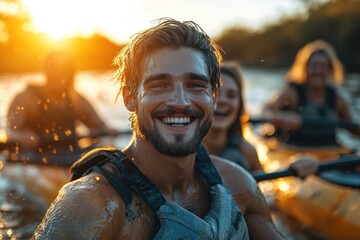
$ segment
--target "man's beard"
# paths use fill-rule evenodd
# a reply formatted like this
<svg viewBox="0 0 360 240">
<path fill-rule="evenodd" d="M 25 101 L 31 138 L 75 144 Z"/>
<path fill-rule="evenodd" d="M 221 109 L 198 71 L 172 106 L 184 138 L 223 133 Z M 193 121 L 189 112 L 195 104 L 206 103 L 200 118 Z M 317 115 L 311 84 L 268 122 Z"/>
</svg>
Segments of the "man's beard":
<svg viewBox="0 0 360 240">
<path fill-rule="evenodd" d="M 185 136 L 183 134 L 179 134 L 175 136 L 175 142 L 171 143 L 167 142 L 161 134 L 155 129 L 151 129 L 147 127 L 143 123 L 147 120 L 140 117 L 144 121 L 139 121 L 139 116 L 135 116 L 135 128 L 137 132 L 141 135 L 155 147 L 159 152 L 167 155 L 174 156 L 178 157 L 187 156 L 194 153 L 198 150 L 201 143 L 203 139 L 209 130 L 212 124 L 212 117 L 207 118 L 205 122 L 203 123 L 197 128 L 191 141 L 185 142 L 184 141 Z M 201 119 L 203 116 L 202 112 L 197 114 L 198 118 L 196 119 Z"/>
</svg>

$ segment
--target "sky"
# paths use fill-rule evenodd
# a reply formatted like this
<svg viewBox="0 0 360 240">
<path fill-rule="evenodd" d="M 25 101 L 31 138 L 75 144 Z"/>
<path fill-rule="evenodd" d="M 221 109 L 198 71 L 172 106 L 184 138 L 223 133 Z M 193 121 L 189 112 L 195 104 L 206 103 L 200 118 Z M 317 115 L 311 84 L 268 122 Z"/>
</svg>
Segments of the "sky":
<svg viewBox="0 0 360 240">
<path fill-rule="evenodd" d="M 151 26 L 153 20 L 165 17 L 171 17 L 177 20 L 191 20 L 197 23 L 212 37 L 216 37 L 225 29 L 233 26 L 242 25 L 250 28 L 257 29 L 266 24 L 277 20 L 280 16 L 303 12 L 304 8 L 300 0 L 44 0 L 22 0 L 24 6 L 33 19 L 33 30 L 40 32 L 44 32 L 55 38 L 79 35 L 86 37 L 96 33 L 102 34 L 115 42 L 120 43 L 126 42 L 132 34 L 145 29 Z"/>
</svg>

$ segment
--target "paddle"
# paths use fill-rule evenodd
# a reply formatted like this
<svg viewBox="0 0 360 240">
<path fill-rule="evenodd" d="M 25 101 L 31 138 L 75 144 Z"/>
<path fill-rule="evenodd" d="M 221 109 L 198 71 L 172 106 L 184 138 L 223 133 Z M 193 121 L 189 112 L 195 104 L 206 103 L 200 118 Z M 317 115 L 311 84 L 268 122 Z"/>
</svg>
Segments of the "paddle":
<svg viewBox="0 0 360 240">
<path fill-rule="evenodd" d="M 76 138 L 77 141 L 84 139 L 94 139 L 102 137 L 106 137 L 111 136 L 106 133 L 102 131 L 97 131 L 99 132 L 93 131 L 90 135 L 78 136 Z M 6 141 L 8 142 L 0 142 L 0 151 L 3 150 L 9 149 L 14 147 L 17 145 L 16 142 L 10 141 Z M 116 135 L 115 133 L 112 137 L 115 137 L 123 135 L 127 135 L 132 133 L 132 130 L 121 130 L 123 131 L 119 131 Z M 47 141 L 50 143 L 53 143 L 53 141 L 50 141 L 47 139 L 42 139 L 42 141 L 43 143 Z M 67 141 L 71 141 L 69 140 L 65 140 L 64 142 L 64 146 L 65 145 Z"/>
<path fill-rule="evenodd" d="M 319 164 L 317 173 L 318 173 L 329 170 L 348 167 L 353 166 L 360 165 L 360 156 L 353 155 L 351 156 L 341 157 L 338 159 L 334 160 L 330 160 Z M 285 170 L 268 173 L 254 173 L 253 176 L 257 182 L 279 178 L 284 177 L 293 176 L 297 176 L 295 170 L 291 169 L 287 169 Z"/>
<path fill-rule="evenodd" d="M 351 121 L 341 120 L 318 119 L 311 118 L 303 118 L 302 121 L 302 126 L 307 127 L 318 127 L 329 128 L 329 127 L 349 129 L 350 130 L 359 128 L 359 124 Z M 272 118 L 260 117 L 252 117 L 247 121 L 253 124 L 270 123 L 272 122 Z"/>
</svg>

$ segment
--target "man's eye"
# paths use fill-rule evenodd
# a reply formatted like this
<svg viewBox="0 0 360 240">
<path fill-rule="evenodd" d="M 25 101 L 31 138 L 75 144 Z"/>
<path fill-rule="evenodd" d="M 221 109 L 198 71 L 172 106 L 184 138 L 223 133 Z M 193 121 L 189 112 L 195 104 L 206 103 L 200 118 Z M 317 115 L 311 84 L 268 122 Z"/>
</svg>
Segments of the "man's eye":
<svg viewBox="0 0 360 240">
<path fill-rule="evenodd" d="M 166 85 L 164 84 L 154 84 L 150 86 L 150 89 L 162 89 L 166 88 Z"/>
<path fill-rule="evenodd" d="M 189 86 L 190 88 L 195 89 L 203 89 L 207 88 L 207 85 L 202 83 L 191 83 Z"/>
</svg>

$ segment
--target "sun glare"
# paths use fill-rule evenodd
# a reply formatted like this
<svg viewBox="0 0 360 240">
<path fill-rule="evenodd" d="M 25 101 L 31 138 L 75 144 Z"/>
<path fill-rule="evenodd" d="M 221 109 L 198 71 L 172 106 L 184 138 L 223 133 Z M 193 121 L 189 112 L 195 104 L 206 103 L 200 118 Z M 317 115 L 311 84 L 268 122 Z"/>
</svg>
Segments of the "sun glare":
<svg viewBox="0 0 360 240">
<path fill-rule="evenodd" d="M 76 23 L 71 24 L 74 18 L 72 17 L 73 12 L 69 10 L 73 4 L 72 5 L 69 1 L 65 1 L 62 3 L 58 1 L 39 1 L 23 0 L 24 7 L 29 10 L 32 20 L 34 30 L 48 34 L 51 38 L 57 39 L 63 37 L 67 35 L 76 34 L 74 27 Z"/>
<path fill-rule="evenodd" d="M 118 1 L 104 0 L 100 1 L 76 0 L 53 0 L 49 1 L 33 0 L 22 0 L 24 6 L 28 11 L 32 19 L 33 27 L 35 31 L 45 33 L 55 40 L 61 39 L 62 37 L 77 36 L 82 36 L 87 37 L 95 33 L 99 33 L 105 35 L 109 35 L 113 34 L 108 29 L 114 29 L 113 24 L 119 24 L 118 20 L 116 22 L 111 18 L 121 16 L 121 22 L 125 22 L 134 7 L 131 1 Z M 119 31 L 124 31 L 124 27 L 120 28 L 115 28 Z M 118 11 L 122 9 L 126 9 L 126 11 Z"/>
<path fill-rule="evenodd" d="M 225 15 L 220 19 L 215 20 L 213 16 L 218 14 L 219 4 L 217 1 L 192 1 L 188 0 L 182 1 L 173 1 L 155 0 L 151 1 L 139 0 L 27 0 L 20 0 L 32 19 L 32 26 L 34 31 L 46 33 L 54 39 L 61 39 L 63 37 L 81 36 L 86 37 L 96 33 L 106 36 L 117 42 L 122 42 L 127 41 L 132 34 L 148 27 L 152 20 L 164 17 L 172 17 L 179 20 L 192 20 L 200 24 L 209 35 L 214 36 L 222 32 L 225 26 L 230 26 L 239 23 L 251 26 L 260 26 L 262 22 L 267 22 L 272 19 L 280 13 L 299 11 L 299 4 L 293 4 L 300 1 L 269 1 L 265 0 L 251 1 L 240 1 L 232 0 L 230 4 L 221 5 L 222 12 L 230 13 Z M 206 11 L 201 14 L 197 14 L 188 9 L 201 9 L 206 3 Z M 234 9 L 244 9 L 243 13 L 239 15 Z M 259 2 L 266 3 L 265 7 L 259 8 Z"/>
</svg>

